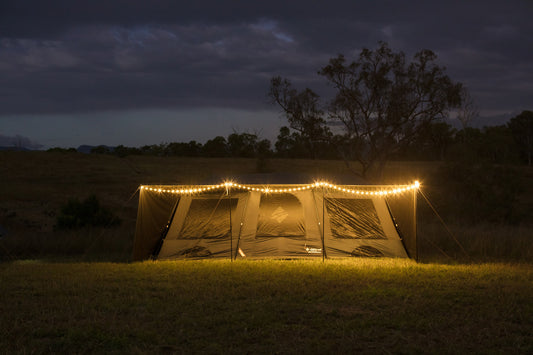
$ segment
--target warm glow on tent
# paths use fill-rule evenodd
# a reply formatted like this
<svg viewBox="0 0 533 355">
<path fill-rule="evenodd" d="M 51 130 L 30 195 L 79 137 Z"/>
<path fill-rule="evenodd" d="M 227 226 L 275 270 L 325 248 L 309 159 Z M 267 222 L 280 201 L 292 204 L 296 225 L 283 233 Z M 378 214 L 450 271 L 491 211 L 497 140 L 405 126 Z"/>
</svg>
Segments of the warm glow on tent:
<svg viewBox="0 0 533 355">
<path fill-rule="evenodd" d="M 319 180 L 306 184 L 266 184 L 256 183 L 242 184 L 232 179 L 211 185 L 141 185 L 134 251 L 134 260 L 142 260 L 150 257 L 160 259 L 199 258 L 212 258 L 225 257 L 233 259 L 274 257 L 291 258 L 380 257 L 406 257 L 417 258 L 416 237 L 416 201 L 420 185 L 418 181 L 401 185 L 338 185 L 325 180 Z"/>
</svg>

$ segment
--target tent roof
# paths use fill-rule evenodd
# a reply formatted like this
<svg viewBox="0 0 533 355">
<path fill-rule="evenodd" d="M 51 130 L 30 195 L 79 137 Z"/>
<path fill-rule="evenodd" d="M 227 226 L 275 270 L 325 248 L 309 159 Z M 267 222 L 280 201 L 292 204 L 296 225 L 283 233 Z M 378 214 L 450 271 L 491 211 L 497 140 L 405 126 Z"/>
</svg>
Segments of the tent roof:
<svg viewBox="0 0 533 355">
<path fill-rule="evenodd" d="M 265 173 L 245 174 L 233 176 L 230 179 L 242 184 L 278 184 L 282 185 L 299 184 L 308 184 L 318 180 L 324 180 L 323 176 L 320 177 L 309 174 L 301 173 L 282 173 L 278 172 L 276 173 Z M 344 185 L 364 185 L 368 183 L 356 175 L 337 175 L 330 180 L 335 184 Z M 204 184 L 217 184 L 221 181 L 228 180 L 228 177 L 223 178 L 219 176 L 213 176 L 201 182 Z"/>
</svg>

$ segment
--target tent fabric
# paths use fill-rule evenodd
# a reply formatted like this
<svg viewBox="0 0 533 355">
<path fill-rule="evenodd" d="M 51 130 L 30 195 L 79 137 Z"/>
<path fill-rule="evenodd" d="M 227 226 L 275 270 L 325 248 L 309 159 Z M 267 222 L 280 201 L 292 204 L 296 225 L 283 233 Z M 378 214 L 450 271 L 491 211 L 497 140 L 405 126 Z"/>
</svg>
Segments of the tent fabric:
<svg viewBox="0 0 533 355">
<path fill-rule="evenodd" d="M 140 190 L 138 207 L 136 228 L 132 259 L 135 260 L 145 260 L 149 258 L 157 247 L 162 233 L 172 215 L 174 207 L 180 200 L 180 196 L 172 194 L 147 193 L 147 191 Z"/>
<path fill-rule="evenodd" d="M 326 188 L 310 188 L 299 190 L 294 189 L 295 185 L 273 185 L 278 190 L 286 189 L 291 191 L 278 193 L 271 193 L 258 190 L 231 190 L 221 189 L 181 195 L 145 189 L 141 189 L 133 254 L 133 260 L 143 260 L 152 257 L 159 259 L 198 258 L 269 258 L 376 257 L 415 257 L 416 247 L 416 237 L 414 191 L 409 191 L 385 197 L 374 195 L 356 195 Z M 164 186 L 160 191 L 177 190 L 180 186 Z M 343 185 L 342 188 L 358 188 L 354 185 Z"/>
<path fill-rule="evenodd" d="M 330 226 L 332 234 L 334 238 L 367 239 L 386 239 L 385 235 L 378 216 L 371 199 L 354 199 L 344 198 L 336 199 L 326 198 L 326 206 L 330 221 Z"/>
<path fill-rule="evenodd" d="M 305 232 L 303 209 L 302 205 L 296 196 L 288 193 L 283 194 L 269 195 L 262 194 L 259 205 L 259 211 L 256 234 L 256 238 L 265 237 L 283 237 L 304 238 Z"/>
<path fill-rule="evenodd" d="M 391 215 L 400 235 L 409 257 L 418 261 L 417 236 L 416 211 L 416 200 L 417 194 L 413 192 L 406 194 L 400 198 L 393 198 L 387 199 L 387 203 Z"/>
</svg>

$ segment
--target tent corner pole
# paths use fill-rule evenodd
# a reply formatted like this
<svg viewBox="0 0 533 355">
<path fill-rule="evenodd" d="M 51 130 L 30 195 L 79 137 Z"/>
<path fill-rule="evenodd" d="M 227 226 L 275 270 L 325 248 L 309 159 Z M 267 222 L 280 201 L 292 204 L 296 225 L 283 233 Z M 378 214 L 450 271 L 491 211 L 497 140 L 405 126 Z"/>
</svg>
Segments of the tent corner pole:
<svg viewBox="0 0 533 355">
<path fill-rule="evenodd" d="M 229 215 L 230 243 L 230 259 L 232 263 L 233 261 L 233 247 L 232 228 L 232 222 L 231 203 L 231 194 L 230 187 L 226 187 L 227 196 L 228 196 Z"/>
<path fill-rule="evenodd" d="M 322 261 L 325 262 L 326 255 L 325 244 L 325 229 L 324 225 L 325 219 L 325 201 L 324 192 L 324 188 L 322 185 Z"/>
<path fill-rule="evenodd" d="M 414 231 L 415 249 L 416 257 L 415 255 L 415 260 L 418 264 L 419 260 L 419 248 L 417 226 L 417 205 L 418 189 L 420 188 L 417 188 L 413 190 L 413 221 Z"/>
</svg>

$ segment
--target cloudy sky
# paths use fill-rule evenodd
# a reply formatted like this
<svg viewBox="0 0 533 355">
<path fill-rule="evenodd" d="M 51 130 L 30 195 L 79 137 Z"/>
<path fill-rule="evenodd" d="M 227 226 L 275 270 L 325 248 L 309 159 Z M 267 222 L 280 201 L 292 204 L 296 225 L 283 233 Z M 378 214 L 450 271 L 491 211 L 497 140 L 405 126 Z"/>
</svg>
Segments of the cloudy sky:
<svg viewBox="0 0 533 355">
<path fill-rule="evenodd" d="M 81 144 L 97 144 L 137 146 L 164 142 L 196 140 L 201 142 L 219 135 L 226 136 L 234 131 L 256 133 L 273 140 L 284 122 L 277 107 L 270 104 L 266 95 L 272 75 L 281 75 L 290 79 L 300 88 L 308 86 L 325 95 L 328 91 L 317 71 L 339 52 L 354 60 L 362 47 L 375 48 L 379 40 L 388 42 L 393 49 L 404 51 L 409 57 L 424 47 L 438 54 L 438 64 L 446 66 L 448 74 L 468 87 L 479 108 L 482 120 L 512 117 L 523 110 L 533 108 L 533 1 L 529 0 L 365 1 L 313 1 L 309 0 L 259 1 L 92 0 L 88 1 L 54 0 L 1 0 L 0 5 L 0 144 L 18 140 L 48 147 L 76 147 Z"/>
</svg>

